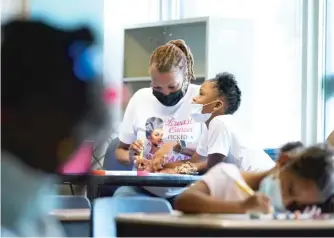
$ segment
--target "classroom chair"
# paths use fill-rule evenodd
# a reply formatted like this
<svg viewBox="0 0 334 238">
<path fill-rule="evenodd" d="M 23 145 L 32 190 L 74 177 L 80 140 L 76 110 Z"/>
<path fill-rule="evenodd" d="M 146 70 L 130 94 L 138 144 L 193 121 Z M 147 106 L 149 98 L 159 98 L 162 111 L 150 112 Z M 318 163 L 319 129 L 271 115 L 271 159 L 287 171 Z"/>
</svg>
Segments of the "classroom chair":
<svg viewBox="0 0 334 238">
<path fill-rule="evenodd" d="M 113 139 L 107 149 L 104 160 L 103 167 L 104 170 L 125 171 L 129 171 L 133 170 L 131 165 L 126 165 L 120 164 L 116 158 L 115 153 L 115 151 L 118 146 L 120 141 L 118 137 L 114 139 Z M 99 187 L 99 196 L 102 197 L 108 197 L 113 196 L 114 193 L 119 186 L 115 186 L 105 185 Z"/>
<path fill-rule="evenodd" d="M 172 213 L 172 208 L 168 201 L 162 198 L 138 197 L 106 197 L 95 199 L 93 202 L 92 215 L 93 223 L 92 227 L 93 231 L 93 237 L 116 237 L 116 226 L 115 219 L 118 214 L 123 213 L 139 213 L 137 212 L 146 213 Z"/>
<path fill-rule="evenodd" d="M 51 199 L 54 199 L 54 205 L 55 203 L 54 209 L 90 209 L 91 207 L 90 201 L 85 197 L 83 196 L 75 196 L 59 195 L 57 196 L 52 196 Z M 88 221 L 64 221 L 60 223 L 62 223 L 65 233 L 67 237 L 89 237 L 90 233 L 90 222 Z"/>
<path fill-rule="evenodd" d="M 57 196 L 52 196 L 51 199 L 53 199 L 55 205 L 54 209 L 90 209 L 91 205 L 89 200 L 86 197 L 82 196 L 61 195 L 60 195 L 55 195 Z"/>
<path fill-rule="evenodd" d="M 3 227 L 1 227 L 1 237 L 18 237 L 14 234 L 9 230 Z"/>
</svg>

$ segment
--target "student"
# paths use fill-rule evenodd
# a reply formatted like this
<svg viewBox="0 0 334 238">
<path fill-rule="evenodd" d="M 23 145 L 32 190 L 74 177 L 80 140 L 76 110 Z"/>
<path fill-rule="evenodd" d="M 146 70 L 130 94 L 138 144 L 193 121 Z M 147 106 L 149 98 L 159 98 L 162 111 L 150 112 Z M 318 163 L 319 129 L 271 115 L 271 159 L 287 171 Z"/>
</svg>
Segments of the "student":
<svg viewBox="0 0 334 238">
<path fill-rule="evenodd" d="M 233 115 L 239 108 L 241 101 L 241 92 L 233 75 L 226 72 L 225 73 L 217 74 L 215 78 L 205 81 L 201 86 L 199 95 L 193 98 L 192 111 L 192 118 L 198 122 L 205 123 L 209 130 L 202 135 L 201 139 L 196 151 L 200 156 L 207 157 L 209 169 L 219 162 L 223 162 L 235 164 L 239 168 L 246 171 L 265 170 L 272 168 L 275 164 L 269 156 L 262 149 L 253 149 L 246 140 L 233 122 Z"/>
<path fill-rule="evenodd" d="M 55 173 L 67 163 L 69 158 L 80 146 L 86 140 L 92 140 L 96 141 L 98 132 L 107 131 L 109 119 L 105 105 L 101 101 L 103 93 L 102 81 L 98 80 L 98 72 L 88 63 L 93 60 L 86 53 L 90 46 L 94 45 L 94 38 L 89 29 L 83 28 L 65 31 L 52 27 L 41 22 L 17 20 L 6 24 L 2 28 L 1 57 L 1 183 L 1 227 L 16 236 L 39 237 L 53 237 L 63 235 L 61 227 L 53 216 L 49 215 L 53 208 L 50 196 L 56 193 L 54 184 L 58 181 Z"/>
<path fill-rule="evenodd" d="M 326 147 L 313 146 L 299 151 L 301 147 L 300 144 L 296 143 L 283 148 L 276 167 L 266 172 L 240 172 L 236 166 L 231 164 L 221 163 L 212 168 L 204 177 L 203 179 L 192 186 L 177 198 L 175 204 L 175 209 L 185 212 L 210 213 L 246 213 L 247 211 L 256 210 L 266 213 L 270 212 L 270 203 L 277 211 L 283 211 L 293 204 L 320 204 L 326 201 L 334 195 L 334 180 L 333 151 Z M 236 177 L 245 181 L 253 190 L 261 192 L 251 196 L 245 194 L 226 173 L 227 170 Z M 283 152 L 288 148 L 289 152 Z"/>
</svg>

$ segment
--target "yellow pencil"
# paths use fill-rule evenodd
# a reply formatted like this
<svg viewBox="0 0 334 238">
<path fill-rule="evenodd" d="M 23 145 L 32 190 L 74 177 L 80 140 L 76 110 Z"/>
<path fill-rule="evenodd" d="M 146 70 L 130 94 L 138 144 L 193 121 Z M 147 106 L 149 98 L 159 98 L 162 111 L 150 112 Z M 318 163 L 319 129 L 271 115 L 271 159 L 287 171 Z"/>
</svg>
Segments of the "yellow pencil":
<svg viewBox="0 0 334 238">
<path fill-rule="evenodd" d="M 237 180 L 235 180 L 236 183 L 238 187 L 246 193 L 251 196 L 254 196 L 255 194 L 255 192 L 245 183 L 243 183 Z"/>
<path fill-rule="evenodd" d="M 142 159 L 143 158 L 144 146 L 140 153 L 140 159 Z M 141 141 L 144 142 L 144 140 Z M 143 144 L 144 144 L 144 143 L 143 142 Z"/>
<path fill-rule="evenodd" d="M 235 180 L 236 183 L 238 187 L 246 193 L 251 196 L 254 196 L 255 194 L 255 192 L 245 183 L 243 183 L 237 180 Z M 269 214 L 270 212 L 271 214 L 274 213 L 274 208 L 272 207 L 271 206 Z"/>
<path fill-rule="evenodd" d="M 144 150 L 143 148 L 140 153 L 140 159 L 144 158 L 143 157 L 143 154 Z"/>
<path fill-rule="evenodd" d="M 241 181 L 238 179 L 237 179 L 229 173 L 230 172 L 225 171 L 226 174 L 235 181 L 236 184 L 239 188 L 250 196 L 254 196 L 255 194 L 254 190 L 248 186 L 245 182 Z M 270 213 L 274 213 L 274 208 L 272 207 L 271 206 Z"/>
</svg>

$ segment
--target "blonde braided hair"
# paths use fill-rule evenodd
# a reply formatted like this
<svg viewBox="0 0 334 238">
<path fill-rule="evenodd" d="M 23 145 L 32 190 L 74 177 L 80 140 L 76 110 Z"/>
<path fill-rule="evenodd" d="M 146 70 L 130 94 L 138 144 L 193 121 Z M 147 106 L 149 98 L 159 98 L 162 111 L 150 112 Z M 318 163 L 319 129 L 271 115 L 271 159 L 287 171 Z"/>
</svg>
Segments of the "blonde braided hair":
<svg viewBox="0 0 334 238">
<path fill-rule="evenodd" d="M 155 68 L 161 73 L 166 73 L 171 71 L 176 68 L 184 72 L 184 83 L 183 90 L 187 90 L 186 89 L 191 80 L 195 80 L 194 69 L 193 70 L 194 65 L 194 61 L 193 56 L 190 49 L 186 44 L 184 40 L 179 39 L 177 40 L 172 40 L 165 44 L 155 49 L 151 56 L 150 61 L 150 65 L 155 64 Z"/>
</svg>

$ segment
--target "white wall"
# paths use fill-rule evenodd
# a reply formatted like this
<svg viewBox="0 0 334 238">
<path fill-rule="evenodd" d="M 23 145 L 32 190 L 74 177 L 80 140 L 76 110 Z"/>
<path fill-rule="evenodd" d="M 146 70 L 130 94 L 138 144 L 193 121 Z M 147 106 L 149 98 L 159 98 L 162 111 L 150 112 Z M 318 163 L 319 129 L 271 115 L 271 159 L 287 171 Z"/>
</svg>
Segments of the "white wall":
<svg viewBox="0 0 334 238">
<path fill-rule="evenodd" d="M 243 65 L 235 66 L 240 68 L 251 67 L 253 73 L 244 77 L 238 77 L 243 95 L 240 112 L 236 114 L 236 120 L 242 129 L 260 146 L 266 148 L 277 147 L 288 141 L 301 140 L 302 136 L 302 84 L 301 69 L 302 59 L 302 0 L 196 0 L 181 0 L 182 6 L 180 18 L 184 18 L 204 16 L 213 16 L 223 18 L 244 18 L 251 19 L 254 23 L 254 43 L 253 47 L 255 52 L 252 62 L 247 62 Z M 221 71 L 225 70 L 222 64 Z M 233 53 L 228 57 L 234 57 Z"/>
<path fill-rule="evenodd" d="M 105 0 L 104 7 L 104 70 L 106 82 L 111 85 L 118 88 L 120 92 L 123 81 L 123 47 L 124 33 L 123 28 L 128 25 L 152 22 L 159 20 L 159 0 Z M 114 115 L 114 120 L 120 122 L 122 115 L 122 105 L 119 101 L 119 110 L 115 110 L 116 113 Z"/>
<path fill-rule="evenodd" d="M 1 12 L 1 22 L 5 21 L 12 17 L 19 15 L 21 15 L 25 12 L 25 8 L 24 8 L 26 0 L 1 0 L 0 4 Z"/>
</svg>

